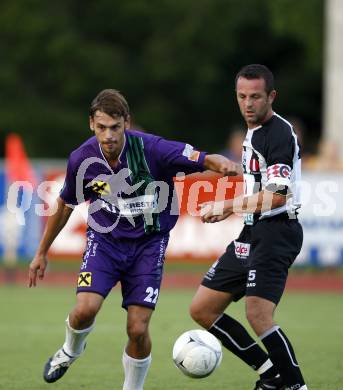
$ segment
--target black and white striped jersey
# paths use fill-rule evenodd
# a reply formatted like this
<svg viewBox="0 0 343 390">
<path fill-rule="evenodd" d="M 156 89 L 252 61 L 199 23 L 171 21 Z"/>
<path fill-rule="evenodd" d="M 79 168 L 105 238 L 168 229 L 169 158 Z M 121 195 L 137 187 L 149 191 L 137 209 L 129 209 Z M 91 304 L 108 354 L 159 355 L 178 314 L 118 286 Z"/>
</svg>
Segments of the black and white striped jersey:
<svg viewBox="0 0 343 390">
<path fill-rule="evenodd" d="M 288 212 L 292 214 L 301 206 L 300 196 L 301 164 L 300 148 L 296 136 L 290 123 L 274 112 L 273 116 L 265 123 L 253 129 L 248 129 L 243 145 L 242 161 L 244 173 L 244 192 L 245 196 L 249 196 L 260 191 L 265 190 L 286 194 L 290 194 L 285 205 L 260 214 L 245 214 L 245 223 L 250 224 L 259 219 L 274 216 L 281 213 Z"/>
</svg>

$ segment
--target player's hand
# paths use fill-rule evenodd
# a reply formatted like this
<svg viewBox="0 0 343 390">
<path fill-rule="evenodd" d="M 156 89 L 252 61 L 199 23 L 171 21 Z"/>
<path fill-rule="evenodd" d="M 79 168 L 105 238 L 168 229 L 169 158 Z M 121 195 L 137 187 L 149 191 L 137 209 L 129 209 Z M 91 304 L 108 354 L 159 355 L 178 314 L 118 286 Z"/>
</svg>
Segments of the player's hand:
<svg viewBox="0 0 343 390">
<path fill-rule="evenodd" d="M 44 277 L 44 276 L 48 261 L 46 255 L 42 255 L 36 254 L 29 267 L 29 282 L 28 286 L 31 287 L 35 287 L 37 283 L 37 276 L 41 281 Z"/>
<path fill-rule="evenodd" d="M 244 174 L 242 169 L 241 164 L 238 164 L 224 157 L 222 161 L 220 162 L 219 169 L 220 173 L 221 173 L 225 176 L 235 176 Z"/>
<path fill-rule="evenodd" d="M 233 212 L 232 210 L 226 207 L 224 202 L 206 202 L 200 205 L 201 211 L 200 209 L 201 219 L 203 223 L 214 223 L 219 222 L 225 219 L 230 216 Z"/>
<path fill-rule="evenodd" d="M 213 171 L 220 173 L 225 176 L 234 176 L 243 174 L 243 172 L 241 164 L 236 163 L 219 154 L 212 154 L 210 155 L 206 155 L 205 160 L 204 167 Z"/>
</svg>

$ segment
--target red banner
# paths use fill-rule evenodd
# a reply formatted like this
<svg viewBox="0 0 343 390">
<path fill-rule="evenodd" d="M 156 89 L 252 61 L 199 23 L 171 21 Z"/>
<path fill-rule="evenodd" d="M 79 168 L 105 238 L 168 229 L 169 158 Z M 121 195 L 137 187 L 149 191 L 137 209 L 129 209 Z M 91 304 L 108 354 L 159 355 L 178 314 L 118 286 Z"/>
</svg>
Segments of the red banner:
<svg viewBox="0 0 343 390">
<path fill-rule="evenodd" d="M 199 205 L 207 201 L 220 201 L 231 198 L 236 194 L 242 193 L 242 183 L 241 178 L 216 176 L 203 173 L 184 177 L 175 178 L 175 186 L 178 197 L 180 216 L 176 226 L 172 231 L 167 253 L 168 260 L 185 259 L 195 261 L 207 261 L 220 255 L 225 249 L 228 244 L 238 233 L 242 227 L 241 217 L 233 216 L 222 222 L 214 224 L 203 224 L 199 218 L 200 212 Z M 50 256 L 54 258 L 81 258 L 85 245 L 85 235 L 87 215 L 87 204 L 81 204 L 73 212 L 70 219 L 53 244 L 50 251 Z M 64 171 L 54 171 L 48 173 L 45 179 L 50 181 L 51 185 L 49 190 L 51 195 L 47 203 L 53 202 L 63 184 L 64 176 Z"/>
</svg>

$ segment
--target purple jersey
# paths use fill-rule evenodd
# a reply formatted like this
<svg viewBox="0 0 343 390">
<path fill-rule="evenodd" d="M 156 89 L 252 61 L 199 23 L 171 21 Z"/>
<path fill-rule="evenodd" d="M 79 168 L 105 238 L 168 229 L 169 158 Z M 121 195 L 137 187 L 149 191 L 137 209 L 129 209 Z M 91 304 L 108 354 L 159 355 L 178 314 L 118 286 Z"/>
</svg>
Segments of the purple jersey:
<svg viewBox="0 0 343 390">
<path fill-rule="evenodd" d="M 89 201 L 88 224 L 95 231 L 117 238 L 136 238 L 153 233 L 168 233 L 174 226 L 178 217 L 178 213 L 175 209 L 174 178 L 179 171 L 188 174 L 205 170 L 203 164 L 206 153 L 194 150 L 192 146 L 181 142 L 169 141 L 154 135 L 136 131 L 126 130 L 124 147 L 119 157 L 119 162 L 116 168 L 112 169 L 107 162 L 95 137 L 91 137 L 77 149 L 71 153 L 68 164 L 65 182 L 60 196 L 67 204 L 76 205 L 84 201 Z"/>
</svg>

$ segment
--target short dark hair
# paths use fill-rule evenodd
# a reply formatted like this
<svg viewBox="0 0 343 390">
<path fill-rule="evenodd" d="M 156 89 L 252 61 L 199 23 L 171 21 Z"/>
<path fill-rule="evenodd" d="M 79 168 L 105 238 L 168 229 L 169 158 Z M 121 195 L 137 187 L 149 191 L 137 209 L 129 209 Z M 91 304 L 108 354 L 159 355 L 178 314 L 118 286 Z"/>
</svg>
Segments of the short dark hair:
<svg viewBox="0 0 343 390">
<path fill-rule="evenodd" d="M 100 111 L 107 114 L 112 117 L 123 117 L 126 121 L 129 117 L 130 113 L 128 104 L 125 98 L 118 90 L 112 89 L 105 89 L 100 92 L 93 100 L 90 107 L 89 114 L 92 119 L 96 111 Z"/>
<path fill-rule="evenodd" d="M 242 77 L 250 80 L 253 79 L 264 79 L 265 81 L 265 88 L 268 95 L 273 89 L 274 91 L 274 78 L 273 74 L 265 65 L 257 64 L 251 64 L 243 67 L 237 74 L 235 80 L 235 86 L 237 86 L 237 82 L 239 77 Z"/>
</svg>

